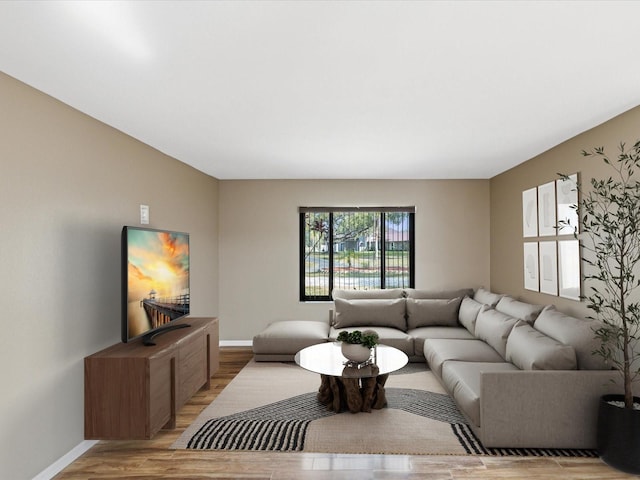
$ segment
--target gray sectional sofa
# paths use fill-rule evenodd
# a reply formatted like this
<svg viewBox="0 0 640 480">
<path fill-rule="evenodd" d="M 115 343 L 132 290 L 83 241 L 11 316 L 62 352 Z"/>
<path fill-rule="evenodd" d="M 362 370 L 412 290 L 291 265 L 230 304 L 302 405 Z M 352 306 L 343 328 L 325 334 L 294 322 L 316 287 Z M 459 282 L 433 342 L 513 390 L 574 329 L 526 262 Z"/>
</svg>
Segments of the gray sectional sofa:
<svg viewBox="0 0 640 480">
<path fill-rule="evenodd" d="M 292 361 L 296 352 L 306 346 L 335 340 L 342 330 L 373 329 L 380 335 L 380 343 L 393 346 L 405 352 L 413 362 L 424 361 L 452 397 L 485 447 L 538 448 L 595 448 L 598 400 L 601 394 L 619 392 L 618 375 L 592 353 L 598 344 L 594 336 L 592 322 L 564 315 L 552 306 L 532 305 L 479 288 L 444 291 L 398 289 L 359 291 L 337 290 L 333 292 L 334 305 L 327 322 L 297 321 L 274 322 L 254 338 L 253 347 L 256 361 Z"/>
</svg>

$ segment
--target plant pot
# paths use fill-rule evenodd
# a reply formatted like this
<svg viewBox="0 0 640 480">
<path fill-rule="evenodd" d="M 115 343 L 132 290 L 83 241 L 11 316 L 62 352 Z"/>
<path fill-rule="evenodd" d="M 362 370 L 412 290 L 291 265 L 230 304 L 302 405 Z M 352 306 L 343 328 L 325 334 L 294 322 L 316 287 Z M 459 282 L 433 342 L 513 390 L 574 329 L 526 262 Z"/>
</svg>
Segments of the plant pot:
<svg viewBox="0 0 640 480">
<path fill-rule="evenodd" d="M 361 363 L 366 362 L 370 358 L 371 354 L 371 349 L 360 344 L 350 344 L 342 341 L 341 347 L 342 355 L 349 360 L 353 362 Z"/>
<path fill-rule="evenodd" d="M 640 474 L 640 410 L 623 408 L 609 403 L 611 401 L 624 401 L 623 395 L 610 394 L 601 397 L 598 411 L 597 444 L 598 453 L 603 461 L 609 465 L 624 472 L 634 474 Z M 640 403 L 640 398 L 634 396 L 634 402 Z"/>
</svg>

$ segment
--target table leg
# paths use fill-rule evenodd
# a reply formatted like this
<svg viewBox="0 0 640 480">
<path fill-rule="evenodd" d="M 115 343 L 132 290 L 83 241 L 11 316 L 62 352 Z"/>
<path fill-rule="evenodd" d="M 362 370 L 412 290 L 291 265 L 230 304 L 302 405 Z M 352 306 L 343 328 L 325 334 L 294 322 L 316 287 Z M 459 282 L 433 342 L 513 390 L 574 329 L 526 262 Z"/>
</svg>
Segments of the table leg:
<svg viewBox="0 0 640 480">
<path fill-rule="evenodd" d="M 386 406 L 387 402 L 384 387 L 389 374 L 366 378 L 361 379 L 338 377 L 326 375 L 321 375 L 321 384 L 318 391 L 317 397 L 318 401 L 333 411 L 340 412 L 347 408 L 351 413 L 366 412 L 371 412 L 372 409 L 380 409 Z"/>
<path fill-rule="evenodd" d="M 339 378 L 337 381 L 343 385 L 347 408 L 352 413 L 357 413 L 363 410 L 363 397 L 361 393 L 360 382 L 358 378 Z"/>
<path fill-rule="evenodd" d="M 371 412 L 372 407 L 376 394 L 376 387 L 377 385 L 375 377 L 371 377 L 367 378 L 362 378 L 362 412 Z"/>
<path fill-rule="evenodd" d="M 375 377 L 376 385 L 376 396 L 372 406 L 373 409 L 381 409 L 387 405 L 386 395 L 385 391 L 384 386 L 390 374 L 385 374 Z"/>
<path fill-rule="evenodd" d="M 342 410 L 341 393 L 341 387 L 337 377 L 326 375 L 321 375 L 321 384 L 318 393 L 317 398 L 322 404 L 327 406 L 331 411 L 339 412 Z"/>
</svg>

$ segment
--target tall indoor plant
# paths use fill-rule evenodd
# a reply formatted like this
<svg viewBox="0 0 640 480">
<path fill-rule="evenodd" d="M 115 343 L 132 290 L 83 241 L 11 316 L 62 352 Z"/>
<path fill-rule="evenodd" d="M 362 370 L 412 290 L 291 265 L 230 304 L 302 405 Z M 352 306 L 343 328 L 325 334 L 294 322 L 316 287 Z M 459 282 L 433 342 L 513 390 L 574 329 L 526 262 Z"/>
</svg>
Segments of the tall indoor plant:
<svg viewBox="0 0 640 480">
<path fill-rule="evenodd" d="M 640 422 L 640 411 L 634 411 L 634 403 L 639 401 L 633 394 L 633 382 L 640 373 L 638 343 L 640 331 L 640 270 L 640 179 L 640 140 L 629 149 L 621 142 L 617 158 L 611 160 L 602 146 L 581 153 L 585 156 L 599 158 L 612 169 L 611 176 L 601 179 L 591 178 L 589 190 L 577 185 L 580 196 L 576 209 L 580 220 L 580 231 L 567 220 L 560 219 L 559 227 L 572 226 L 583 250 L 583 261 L 587 266 L 584 277 L 589 286 L 584 296 L 588 308 L 595 313 L 590 316 L 600 322 L 594 333 L 600 341 L 600 347 L 593 353 L 600 356 L 614 369 L 620 372 L 623 386 L 620 408 L 612 404 L 613 396 L 604 396 L 600 407 L 598 427 L 598 447 L 601 456 L 606 462 L 624 470 L 640 474 L 640 461 L 637 456 L 640 445 Z M 603 409 L 623 416 L 620 420 L 602 419 Z M 636 430 L 626 433 L 621 429 L 629 427 Z M 569 180 L 568 175 L 560 174 L 564 180 Z M 602 427 L 612 430 L 609 435 Z M 630 455 L 626 448 L 633 448 Z M 623 464 L 618 463 L 619 456 Z"/>
</svg>

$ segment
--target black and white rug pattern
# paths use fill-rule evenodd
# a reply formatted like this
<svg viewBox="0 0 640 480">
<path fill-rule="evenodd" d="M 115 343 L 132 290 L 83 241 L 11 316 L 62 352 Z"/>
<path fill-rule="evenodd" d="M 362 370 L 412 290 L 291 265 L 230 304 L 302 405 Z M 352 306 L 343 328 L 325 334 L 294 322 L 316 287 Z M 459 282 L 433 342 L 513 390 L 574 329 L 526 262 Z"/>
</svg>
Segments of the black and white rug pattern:
<svg viewBox="0 0 640 480">
<path fill-rule="evenodd" d="M 315 392 L 310 392 L 232 415 L 211 419 L 204 423 L 187 443 L 187 449 L 214 450 L 289 451 L 304 451 L 306 429 L 312 421 L 337 414 L 329 410 L 317 401 Z M 594 450 L 532 449 L 506 449 L 484 448 L 467 424 L 465 419 L 449 396 L 445 394 L 404 388 L 386 388 L 386 395 L 388 403 L 387 408 L 399 409 L 415 415 L 450 424 L 453 433 L 460 444 L 468 454 L 499 456 L 539 456 L 598 457 Z"/>
</svg>

